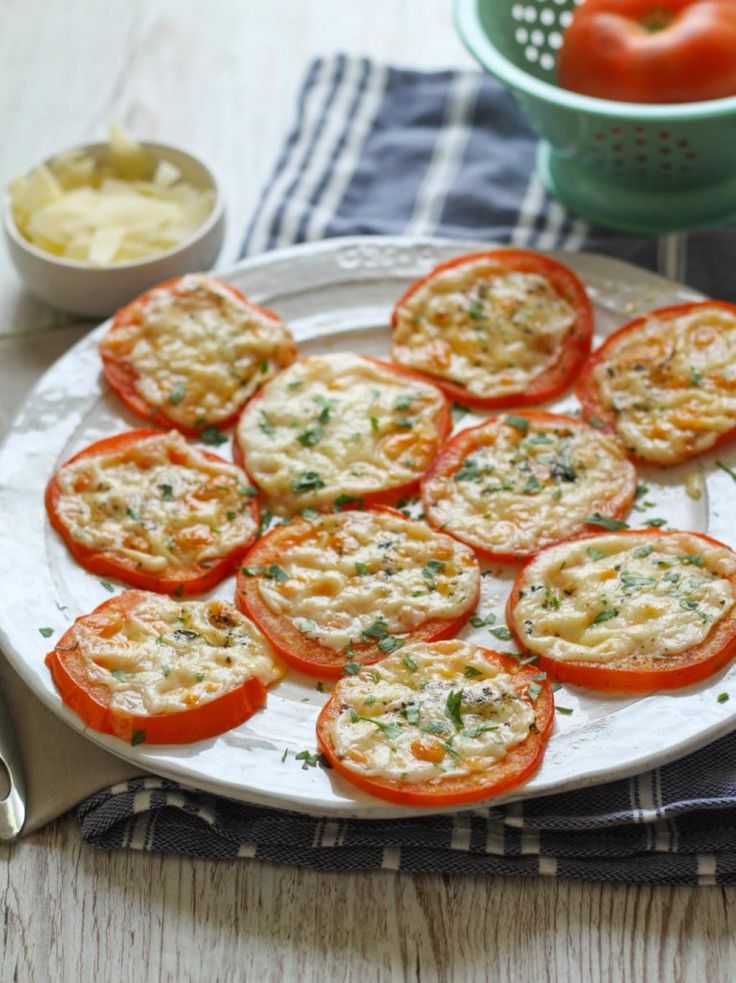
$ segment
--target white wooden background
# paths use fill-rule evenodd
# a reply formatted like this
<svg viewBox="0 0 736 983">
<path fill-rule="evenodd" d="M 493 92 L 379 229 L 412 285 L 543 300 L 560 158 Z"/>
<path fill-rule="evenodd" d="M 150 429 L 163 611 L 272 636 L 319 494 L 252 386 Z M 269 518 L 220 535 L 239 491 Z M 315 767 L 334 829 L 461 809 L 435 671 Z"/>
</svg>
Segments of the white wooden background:
<svg viewBox="0 0 736 983">
<path fill-rule="evenodd" d="M 0 981 L 176 980 L 343 981 L 401 980 L 628 981 L 728 981 L 736 978 L 736 889 L 645 888 L 528 880 L 373 874 L 333 875 L 241 861 L 219 864 L 125 852 L 108 854 L 81 847 L 75 820 L 70 815 L 12 847 L 0 847 L 0 894 L 3 910 Z M 0 184 L 42 157 L 77 142 L 101 137 L 110 118 L 119 119 L 140 137 L 190 144 L 215 162 L 227 188 L 230 226 L 222 262 L 232 259 L 258 190 L 270 171 L 289 122 L 299 80 L 311 56 L 341 50 L 404 65 L 440 68 L 471 64 L 451 26 L 450 0 L 115 0 L 0 0 Z M 5 254 L 0 253 L 0 369 L 0 431 L 4 428 L 29 385 L 84 330 L 23 295 Z"/>
</svg>

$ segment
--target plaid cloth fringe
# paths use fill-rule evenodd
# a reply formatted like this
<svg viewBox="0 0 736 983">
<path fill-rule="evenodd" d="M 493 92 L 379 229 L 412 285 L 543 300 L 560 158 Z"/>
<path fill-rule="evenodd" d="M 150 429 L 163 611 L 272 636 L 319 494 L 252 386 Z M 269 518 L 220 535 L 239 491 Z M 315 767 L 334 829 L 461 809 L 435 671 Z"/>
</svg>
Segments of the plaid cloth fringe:
<svg viewBox="0 0 736 983">
<path fill-rule="evenodd" d="M 731 272 L 736 232 L 728 229 L 647 239 L 615 235 L 566 212 L 545 190 L 534 171 L 535 139 L 506 91 L 490 78 L 475 72 L 420 72 L 390 68 L 358 58 L 335 56 L 311 64 L 300 93 L 297 118 L 244 239 L 242 256 L 330 236 L 365 234 L 432 234 L 503 242 L 524 248 L 596 251 L 651 268 L 709 294 L 736 301 L 736 281 Z M 300 865 L 322 870 L 394 870 L 441 873 L 538 875 L 626 883 L 711 885 L 736 883 L 736 735 L 729 736 L 679 761 L 631 779 L 562 794 L 457 814 L 386 821 L 326 819 L 242 804 L 148 776 L 96 793 L 78 808 L 82 838 L 98 847 L 154 850 L 218 859 L 241 857 Z"/>
</svg>

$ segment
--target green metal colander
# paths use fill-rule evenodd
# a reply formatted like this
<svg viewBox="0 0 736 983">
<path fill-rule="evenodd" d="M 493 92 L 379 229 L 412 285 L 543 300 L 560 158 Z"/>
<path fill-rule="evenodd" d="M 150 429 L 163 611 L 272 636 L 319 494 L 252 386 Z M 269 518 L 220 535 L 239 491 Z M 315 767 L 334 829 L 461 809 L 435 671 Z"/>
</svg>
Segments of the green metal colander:
<svg viewBox="0 0 736 983">
<path fill-rule="evenodd" d="M 618 102 L 584 96 L 556 86 L 556 56 L 562 42 L 562 34 L 580 0 L 455 0 L 456 25 L 467 47 L 485 69 L 510 88 L 525 116 L 542 137 L 538 150 L 538 167 L 543 181 L 565 205 L 593 221 L 635 233 L 652 234 L 736 222 L 736 96 L 696 103 L 659 105 Z"/>
</svg>

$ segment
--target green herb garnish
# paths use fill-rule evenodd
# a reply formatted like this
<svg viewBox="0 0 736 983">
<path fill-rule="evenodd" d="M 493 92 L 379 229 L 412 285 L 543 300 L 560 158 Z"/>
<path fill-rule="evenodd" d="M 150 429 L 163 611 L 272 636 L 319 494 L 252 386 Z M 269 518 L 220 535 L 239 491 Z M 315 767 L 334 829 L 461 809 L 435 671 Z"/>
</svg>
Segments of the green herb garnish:
<svg viewBox="0 0 736 983">
<path fill-rule="evenodd" d="M 341 511 L 344 507 L 355 505 L 357 509 L 362 510 L 363 506 L 363 497 L 356 497 L 344 494 L 340 494 L 335 500 L 333 504 L 333 511 L 337 513 Z"/>
<path fill-rule="evenodd" d="M 325 487 L 325 484 L 320 475 L 313 471 L 306 471 L 301 474 L 299 478 L 292 480 L 291 485 L 292 491 L 297 494 L 302 494 L 311 491 L 316 491 Z"/>
<path fill-rule="evenodd" d="M 184 398 L 186 394 L 186 387 L 182 384 L 178 382 L 171 390 L 169 396 L 169 403 L 175 406 L 179 404 Z"/>
<path fill-rule="evenodd" d="M 445 705 L 445 714 L 451 721 L 458 731 L 463 729 L 463 722 L 461 709 L 464 693 L 462 689 L 455 691 L 450 690 Z"/>
<path fill-rule="evenodd" d="M 504 422 L 525 434 L 529 431 L 529 421 L 527 418 L 518 416 L 507 416 Z"/>
<path fill-rule="evenodd" d="M 264 433 L 269 436 L 275 436 L 276 431 L 272 424 L 271 419 L 265 411 L 261 410 L 259 415 L 258 428 Z"/>
<path fill-rule="evenodd" d="M 289 574 L 277 564 L 271 564 L 264 572 L 265 578 L 282 583 L 289 580 Z"/>
<path fill-rule="evenodd" d="M 308 427 L 297 436 L 297 439 L 300 444 L 305 447 L 313 447 L 322 439 L 324 431 L 320 425 L 313 425 Z"/>
<path fill-rule="evenodd" d="M 736 471 L 728 466 L 723 462 L 719 460 L 715 461 L 716 466 L 726 473 L 730 478 L 736 482 Z"/>
<path fill-rule="evenodd" d="M 208 426 L 200 432 L 199 436 L 202 442 L 211 446 L 219 446 L 227 442 L 228 438 L 214 425 Z"/>
<path fill-rule="evenodd" d="M 303 762 L 302 766 L 302 770 L 307 770 L 311 767 L 316 767 L 320 760 L 320 757 L 318 753 L 311 752 L 308 750 L 304 750 L 295 754 L 295 760 Z"/>
<path fill-rule="evenodd" d="M 379 617 L 369 627 L 362 631 L 361 636 L 364 640 L 369 640 L 373 639 L 378 640 L 382 640 L 388 636 L 388 628 L 386 623 L 383 619 Z"/>
<path fill-rule="evenodd" d="M 632 555 L 636 558 L 644 558 L 650 555 L 653 551 L 653 547 L 650 545 L 646 545 L 644 546 L 638 547 L 634 550 Z"/>
<path fill-rule="evenodd" d="M 601 527 L 611 531 L 616 531 L 629 528 L 627 523 L 623 521 L 608 517 L 596 512 L 586 518 L 585 523 L 589 525 L 593 525 Z"/>
<path fill-rule="evenodd" d="M 625 587 L 629 588 L 643 586 L 650 586 L 655 584 L 656 580 L 652 578 L 633 575 L 626 571 L 622 571 L 620 574 L 620 579 Z"/>
<path fill-rule="evenodd" d="M 478 628 L 494 624 L 496 620 L 496 616 L 494 613 L 490 613 L 485 616 L 478 615 L 477 612 L 469 618 L 470 623 L 473 627 Z"/>
<path fill-rule="evenodd" d="M 594 625 L 604 623 L 618 616 L 619 612 L 617 609 L 606 609 L 598 613 L 591 623 Z"/>
<path fill-rule="evenodd" d="M 464 481 L 480 482 L 483 476 L 483 472 L 476 461 L 472 458 L 468 458 L 463 461 L 461 466 L 455 474 L 453 479 L 457 482 Z"/>
</svg>

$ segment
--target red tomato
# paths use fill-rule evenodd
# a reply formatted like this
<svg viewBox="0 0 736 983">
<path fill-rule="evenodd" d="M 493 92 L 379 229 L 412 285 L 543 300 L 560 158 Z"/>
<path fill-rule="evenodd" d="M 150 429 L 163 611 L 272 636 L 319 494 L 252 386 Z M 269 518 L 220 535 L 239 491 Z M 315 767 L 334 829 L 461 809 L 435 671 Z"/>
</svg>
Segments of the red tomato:
<svg viewBox="0 0 736 983">
<path fill-rule="evenodd" d="M 247 509 L 256 527 L 253 536 L 228 554 L 209 564 L 194 563 L 181 567 L 168 565 L 158 572 L 145 571 L 131 558 L 123 554 L 87 546 L 74 536 L 65 522 L 59 507 L 62 492 L 57 473 L 52 476 L 46 488 L 45 503 L 50 522 L 62 538 L 75 560 L 89 571 L 100 576 L 117 578 L 132 586 L 162 593 L 176 593 L 180 595 L 199 594 L 211 589 L 236 569 L 243 555 L 255 538 L 259 522 L 260 511 L 256 497 L 248 498 Z M 164 435 L 157 430 L 134 430 L 97 441 L 81 451 L 65 463 L 62 467 L 84 458 L 132 449 L 143 439 Z M 204 457 L 219 463 L 226 463 L 216 455 L 206 451 L 199 451 Z"/>
<path fill-rule="evenodd" d="M 354 642 L 349 656 L 343 651 L 338 652 L 301 633 L 286 612 L 282 614 L 273 612 L 262 598 L 257 585 L 264 574 L 246 575 L 241 568 L 237 575 L 236 602 L 241 611 L 255 622 L 284 660 L 305 673 L 323 678 L 338 678 L 343 675 L 346 663 L 365 665 L 377 662 L 385 656 L 375 640 Z M 298 544 L 307 542 L 314 533 L 315 524 L 297 518 L 288 525 L 276 527 L 260 539 L 248 554 L 243 565 L 251 570 L 267 571 L 273 565 L 280 566 L 285 550 Z M 401 642 L 436 641 L 454 638 L 478 604 L 478 592 L 468 600 L 462 615 L 450 620 L 434 618 L 401 635 Z M 408 522 L 402 513 L 385 506 L 377 506 L 367 511 L 393 515 Z"/>
<path fill-rule="evenodd" d="M 574 324 L 566 337 L 554 363 L 534 377 L 524 391 L 494 396 L 483 396 L 474 394 L 461 385 L 443 377 L 441 368 L 425 377 L 441 388 L 450 399 L 469 405 L 485 408 L 502 408 L 535 404 L 551 400 L 566 390 L 572 383 L 589 352 L 593 333 L 593 309 L 583 283 L 571 269 L 550 258 L 527 250 L 513 249 L 498 249 L 492 251 L 474 253 L 456 257 L 437 266 L 429 274 L 412 284 L 397 302 L 392 315 L 392 329 L 397 327 L 400 309 L 418 289 L 431 282 L 439 274 L 449 269 L 485 258 L 492 260 L 499 276 L 513 272 L 536 274 L 546 279 L 555 291 L 572 306 L 576 316 Z"/>
<path fill-rule="evenodd" d="M 81 652 L 75 633 L 76 625 L 83 624 L 101 637 L 109 639 L 115 630 L 115 624 L 135 612 L 146 596 L 142 591 L 127 591 L 99 605 L 91 614 L 80 617 L 44 659 L 65 704 L 71 708 L 87 726 L 99 732 L 111 734 L 135 743 L 158 744 L 188 743 L 214 736 L 239 725 L 266 702 L 266 688 L 258 678 L 250 677 L 219 696 L 177 712 L 151 715 L 131 712 L 111 704 L 111 691 L 104 683 L 92 682 L 88 677 L 88 659 Z"/>
<path fill-rule="evenodd" d="M 101 351 L 103 371 L 111 387 L 133 412 L 150 423 L 166 428 L 175 427 L 188 437 L 197 437 L 204 427 L 213 426 L 224 429 L 236 420 L 242 408 L 242 403 L 228 415 L 209 419 L 200 426 L 189 426 L 168 414 L 165 406 L 154 407 L 145 400 L 136 387 L 139 374 L 122 353 L 106 351 L 103 344 Z M 117 312 L 106 338 L 113 332 L 144 320 L 146 307 L 152 295 L 161 291 L 168 291 L 175 296 L 184 276 L 163 282 L 150 289 Z M 214 281 L 251 309 L 279 323 L 282 319 L 273 311 L 255 304 L 236 288 L 229 284 L 219 281 Z M 291 343 L 271 356 L 279 369 L 287 365 L 296 357 L 296 347 Z"/>
<path fill-rule="evenodd" d="M 447 443 L 422 482 L 422 501 L 428 523 L 467 544 L 483 559 L 493 562 L 513 562 L 525 559 L 539 549 L 562 541 L 587 530 L 584 518 L 595 511 L 608 518 L 623 519 L 629 512 L 636 493 L 637 475 L 635 468 L 625 459 L 620 461 L 621 485 L 610 490 L 610 497 L 587 508 L 583 502 L 584 513 L 577 527 L 565 534 L 537 540 L 533 548 L 521 550 L 509 544 L 508 548 L 490 548 L 477 528 L 470 534 L 466 531 L 456 531 L 451 521 L 447 521 L 437 513 L 432 487 L 435 478 L 450 478 L 456 474 L 471 455 L 495 439 L 499 418 L 491 417 L 479 425 L 462 430 Z M 518 414 L 519 418 L 528 420 L 532 433 L 556 427 L 590 434 L 587 439 L 595 435 L 595 431 L 574 418 L 540 411 L 525 411 Z M 494 502 L 489 498 L 488 507 L 490 512 Z"/>
<path fill-rule="evenodd" d="M 707 100 L 736 95 L 736 4 L 731 0 L 587 0 L 578 9 L 565 33 L 558 61 L 559 84 L 564 88 L 605 99 L 642 103 L 680 103 Z"/>
<path fill-rule="evenodd" d="M 513 677 L 513 686 L 519 696 L 529 700 L 528 689 L 532 683 L 537 689 L 537 695 L 533 702 L 535 723 L 524 741 L 513 748 L 499 761 L 483 771 L 470 775 L 435 779 L 431 781 L 409 783 L 364 775 L 352 768 L 337 755 L 330 739 L 329 724 L 342 710 L 339 685 L 321 711 L 317 723 L 317 737 L 320 751 L 336 771 L 358 788 L 379 798 L 403 805 L 436 808 L 461 804 L 497 796 L 520 784 L 537 770 L 553 725 L 554 701 L 550 684 L 546 679 L 539 680 L 539 670 L 535 667 L 522 667 L 517 660 L 492 650 L 482 650 L 485 657 Z"/>
<path fill-rule="evenodd" d="M 395 505 L 403 499 L 418 492 L 422 475 L 407 483 L 373 491 L 368 491 L 354 497 L 355 501 L 342 506 L 340 510 L 347 510 L 361 504 L 368 505 Z M 360 357 L 379 365 L 408 383 L 413 379 L 425 384 L 434 383 L 437 388 L 442 388 L 435 379 L 431 379 L 404 367 L 372 356 L 362 355 Z M 444 398 L 435 420 L 437 453 L 444 443 L 452 430 L 452 418 L 450 404 Z M 258 486 L 257 478 L 249 471 L 246 458 L 238 438 L 238 425 L 233 442 L 233 461 L 246 472 L 254 485 Z M 264 387 L 262 387 L 243 408 L 243 412 L 263 398 Z M 311 504 L 315 509 L 322 510 L 333 507 Z M 338 488 L 335 498 L 339 497 L 340 492 Z"/>
<path fill-rule="evenodd" d="M 630 693 L 648 693 L 658 690 L 680 688 L 705 679 L 728 664 L 736 654 L 736 608 L 715 625 L 703 642 L 681 653 L 668 657 L 668 665 L 662 666 L 662 660 L 654 657 L 646 659 L 635 653 L 613 665 L 606 663 L 565 661 L 538 654 L 537 665 L 552 679 L 597 690 Z M 523 650 L 527 647 L 527 642 L 515 628 L 514 612 L 519 601 L 519 593 L 524 587 L 525 565 L 516 577 L 506 608 L 506 621 L 517 645 Z M 652 538 L 679 534 L 680 530 L 626 530 L 615 534 L 635 538 Z M 728 546 L 704 534 L 688 533 L 724 549 Z M 736 573 L 728 578 L 736 589 Z M 599 533 L 582 539 L 601 537 Z"/>
</svg>

